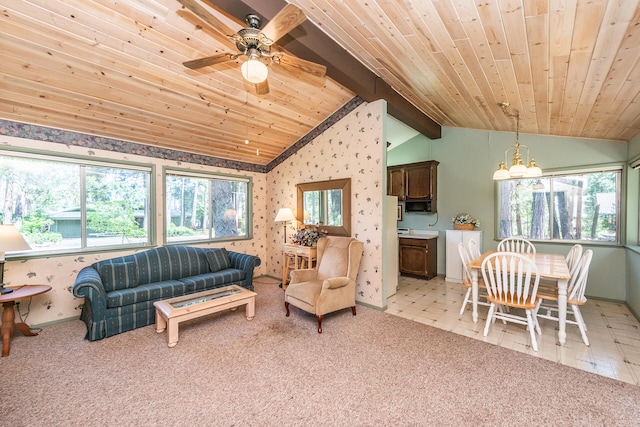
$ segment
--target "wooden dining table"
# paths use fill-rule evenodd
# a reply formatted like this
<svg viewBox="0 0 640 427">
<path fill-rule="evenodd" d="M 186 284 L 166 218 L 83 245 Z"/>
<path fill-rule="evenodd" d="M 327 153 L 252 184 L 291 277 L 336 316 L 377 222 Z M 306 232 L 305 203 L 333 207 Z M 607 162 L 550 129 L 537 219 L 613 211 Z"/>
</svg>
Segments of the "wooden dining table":
<svg viewBox="0 0 640 427">
<path fill-rule="evenodd" d="M 543 253 L 523 253 L 532 258 L 539 270 L 540 278 L 555 281 L 558 288 L 558 302 L 559 322 L 558 339 L 560 344 L 565 344 L 566 340 L 567 289 L 569 280 L 571 276 L 567 262 L 564 255 Z M 497 252 L 494 249 L 483 253 L 481 256 L 473 260 L 467 264 L 470 270 L 472 282 L 472 317 L 475 324 L 478 320 L 478 278 L 481 273 L 482 263 L 489 254 Z"/>
</svg>

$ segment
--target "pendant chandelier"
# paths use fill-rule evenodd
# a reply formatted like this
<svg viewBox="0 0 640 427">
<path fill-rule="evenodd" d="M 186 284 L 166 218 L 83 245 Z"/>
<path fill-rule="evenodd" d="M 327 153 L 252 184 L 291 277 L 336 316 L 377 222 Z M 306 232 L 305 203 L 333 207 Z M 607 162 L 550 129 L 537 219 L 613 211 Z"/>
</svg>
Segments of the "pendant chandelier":
<svg viewBox="0 0 640 427">
<path fill-rule="evenodd" d="M 494 172 L 493 179 L 498 180 L 521 178 L 534 178 L 542 176 L 542 172 L 532 157 L 531 160 L 528 146 L 519 143 L 519 112 L 511 113 L 507 111 L 509 103 L 500 103 L 499 105 L 507 116 L 516 118 L 516 143 L 505 150 L 504 160 L 500 162 L 498 169 Z M 513 150 L 513 158 L 510 167 L 507 169 L 506 165 L 507 161 L 507 155 L 510 150 Z M 521 149 L 526 149 L 526 162 L 522 159 Z"/>
</svg>

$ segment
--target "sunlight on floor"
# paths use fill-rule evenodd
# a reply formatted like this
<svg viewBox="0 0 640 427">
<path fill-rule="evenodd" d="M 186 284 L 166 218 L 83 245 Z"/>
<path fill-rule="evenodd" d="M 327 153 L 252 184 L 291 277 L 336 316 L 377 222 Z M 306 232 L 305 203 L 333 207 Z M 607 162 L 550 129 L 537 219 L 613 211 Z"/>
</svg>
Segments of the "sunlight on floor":
<svg viewBox="0 0 640 427">
<path fill-rule="evenodd" d="M 546 319 L 539 319 L 543 334 L 537 336 L 539 351 L 535 352 L 531 347 L 529 335 L 524 326 L 512 323 L 505 325 L 498 321 L 491 327 L 486 338 L 483 334 L 488 308 L 484 306 L 478 306 L 479 322 L 473 324 L 470 304 L 461 317 L 459 313 L 466 287 L 461 284 L 447 282 L 440 276 L 429 281 L 401 276 L 399 280 L 398 292 L 387 300 L 388 306 L 386 312 L 445 330 L 508 348 L 636 385 L 640 385 L 640 324 L 625 305 L 597 300 L 589 300 L 581 309 L 587 328 L 587 333 L 590 343 L 589 347 L 584 345 L 577 326 L 567 323 L 567 343 L 563 346 L 557 345 L 557 323 Z"/>
</svg>

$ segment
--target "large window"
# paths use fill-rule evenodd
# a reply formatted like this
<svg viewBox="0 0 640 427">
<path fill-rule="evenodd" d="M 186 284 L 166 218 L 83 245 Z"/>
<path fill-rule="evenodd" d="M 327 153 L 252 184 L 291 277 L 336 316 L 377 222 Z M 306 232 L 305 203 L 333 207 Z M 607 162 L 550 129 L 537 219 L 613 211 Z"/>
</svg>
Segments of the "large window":
<svg viewBox="0 0 640 427">
<path fill-rule="evenodd" d="M 33 251 L 48 252 L 63 252 L 79 250 L 86 248 L 97 248 L 150 245 L 150 234 L 149 213 L 151 168 L 143 166 L 134 166 L 69 159 L 21 153 L 1 153 L 0 158 L 0 200 L 2 204 L 1 219 L 3 224 L 15 224 L 30 245 Z"/>
<path fill-rule="evenodd" d="M 250 180 L 243 177 L 231 177 L 202 174 L 196 174 L 185 171 L 167 170 L 165 174 L 166 180 L 165 192 L 166 196 L 166 242 L 183 242 L 206 241 L 250 237 L 250 227 L 248 205 L 250 186 Z"/>
<path fill-rule="evenodd" d="M 519 179 L 499 181 L 497 197 L 498 207 L 498 238 L 521 236 L 532 240 L 565 241 L 581 241 L 611 243 L 619 243 L 620 195 L 621 168 L 614 167 L 603 170 L 558 174 L 535 179 Z"/>
</svg>

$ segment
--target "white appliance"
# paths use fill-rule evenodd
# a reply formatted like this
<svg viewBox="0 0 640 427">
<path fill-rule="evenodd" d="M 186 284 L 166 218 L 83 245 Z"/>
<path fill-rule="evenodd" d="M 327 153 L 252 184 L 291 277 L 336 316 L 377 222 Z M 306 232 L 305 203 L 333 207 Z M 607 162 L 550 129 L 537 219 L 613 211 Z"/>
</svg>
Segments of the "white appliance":
<svg viewBox="0 0 640 427">
<path fill-rule="evenodd" d="M 383 295 L 382 305 L 386 306 L 386 299 L 397 293 L 399 271 L 398 260 L 398 246 L 397 215 L 398 201 L 396 196 L 385 196 L 384 202 L 383 219 L 382 253 L 383 261 L 382 265 Z"/>
<path fill-rule="evenodd" d="M 462 283 L 463 275 L 463 267 L 458 250 L 458 243 L 461 242 L 466 246 L 468 245 L 468 240 L 473 239 L 477 243 L 478 249 L 482 252 L 483 231 L 475 230 L 446 230 L 445 242 L 446 248 L 446 276 L 444 280 L 457 283 Z"/>
</svg>

